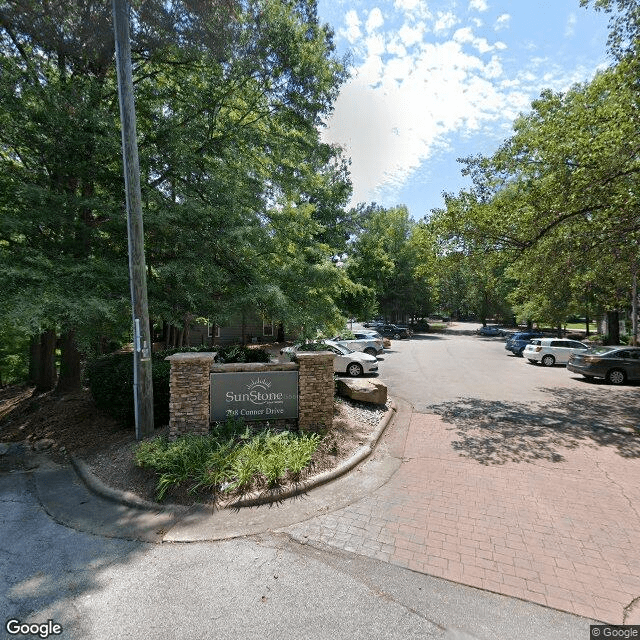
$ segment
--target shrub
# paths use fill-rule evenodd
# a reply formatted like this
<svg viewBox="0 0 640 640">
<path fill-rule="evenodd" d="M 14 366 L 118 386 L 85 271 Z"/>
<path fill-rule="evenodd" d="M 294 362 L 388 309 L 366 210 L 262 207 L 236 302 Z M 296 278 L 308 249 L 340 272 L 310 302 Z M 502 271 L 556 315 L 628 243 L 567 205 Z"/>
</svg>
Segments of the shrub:
<svg viewBox="0 0 640 640">
<path fill-rule="evenodd" d="M 99 357 L 87 364 L 86 374 L 88 383 L 97 407 L 105 411 L 117 420 L 128 426 L 135 425 L 133 382 L 133 354 L 119 352 Z M 169 423 L 170 378 L 170 362 L 166 360 L 167 356 L 183 352 L 211 352 L 215 347 L 202 345 L 197 347 L 169 349 L 154 353 L 152 357 L 152 374 L 154 409 L 154 424 L 156 429 Z M 269 353 L 263 349 L 252 349 L 238 344 L 219 348 L 216 361 L 223 363 L 240 362 L 269 362 L 270 358 Z"/>
<path fill-rule="evenodd" d="M 252 348 L 241 345 L 228 345 L 216 349 L 216 362 L 224 364 L 225 363 L 266 363 L 270 362 L 270 355 L 264 348 Z"/>
<path fill-rule="evenodd" d="M 288 432 L 272 432 L 267 430 L 254 434 L 240 421 L 235 420 L 220 425 L 207 436 L 185 435 L 171 442 L 162 437 L 140 443 L 135 451 L 137 465 L 152 469 L 159 475 L 156 487 L 158 501 L 162 500 L 171 486 L 185 484 L 189 493 L 196 493 L 202 490 L 216 491 L 243 490 L 251 487 L 253 482 L 262 478 L 272 487 L 290 471 L 296 479 L 307 466 L 320 441 L 320 436 L 316 434 L 296 434 Z"/>
<path fill-rule="evenodd" d="M 322 342 L 315 342 L 313 343 L 309 343 L 301 345 L 298 349 L 299 351 L 312 352 L 321 351 L 325 351 L 329 349 L 328 345 Z"/>
</svg>

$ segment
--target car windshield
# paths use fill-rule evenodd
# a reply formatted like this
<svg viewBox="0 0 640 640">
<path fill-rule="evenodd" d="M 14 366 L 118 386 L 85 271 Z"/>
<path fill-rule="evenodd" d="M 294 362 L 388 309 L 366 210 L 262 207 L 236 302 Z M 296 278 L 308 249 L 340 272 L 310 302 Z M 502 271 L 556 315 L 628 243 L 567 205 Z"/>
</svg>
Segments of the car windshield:
<svg viewBox="0 0 640 640">
<path fill-rule="evenodd" d="M 331 348 L 335 351 L 343 355 L 347 355 L 354 352 L 352 350 L 345 346 L 340 344 L 334 343 L 328 343 Z"/>
</svg>

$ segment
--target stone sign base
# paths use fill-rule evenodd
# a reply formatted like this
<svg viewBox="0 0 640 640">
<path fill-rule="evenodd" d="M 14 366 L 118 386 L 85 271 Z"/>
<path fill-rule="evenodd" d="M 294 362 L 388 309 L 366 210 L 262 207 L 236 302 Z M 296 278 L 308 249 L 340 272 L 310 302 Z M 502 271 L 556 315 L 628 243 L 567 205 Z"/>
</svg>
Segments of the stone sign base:
<svg viewBox="0 0 640 640">
<path fill-rule="evenodd" d="M 169 438 L 173 439 L 186 433 L 204 435 L 209 432 L 211 419 L 210 392 L 210 376 L 217 373 L 244 372 L 258 373 L 272 371 L 298 371 L 298 410 L 297 429 L 304 431 L 329 429 L 332 425 L 333 415 L 334 381 L 333 354 L 328 352 L 318 352 L 298 354 L 295 363 L 241 363 L 220 365 L 214 363 L 215 353 L 177 353 L 166 358 L 171 362 L 170 385 L 170 409 Z"/>
</svg>

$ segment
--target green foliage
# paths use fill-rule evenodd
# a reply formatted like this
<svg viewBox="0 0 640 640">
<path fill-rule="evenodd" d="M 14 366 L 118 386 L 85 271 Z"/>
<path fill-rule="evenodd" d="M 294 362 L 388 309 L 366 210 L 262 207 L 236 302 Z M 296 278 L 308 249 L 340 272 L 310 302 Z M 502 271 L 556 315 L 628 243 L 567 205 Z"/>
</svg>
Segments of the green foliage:
<svg viewBox="0 0 640 640">
<path fill-rule="evenodd" d="M 462 255 L 469 270 L 454 287 L 477 280 L 484 292 L 510 301 L 521 318 L 559 326 L 569 314 L 590 315 L 628 305 L 633 274 L 638 268 L 638 226 L 640 165 L 636 141 L 640 133 L 637 111 L 637 63 L 625 58 L 615 66 L 597 74 L 591 82 L 575 86 L 565 93 L 546 91 L 532 103 L 531 113 L 521 116 L 514 125 L 514 134 L 490 157 L 466 158 L 464 173 L 472 178 L 474 187 L 455 196 L 447 195 L 445 210 L 435 212 L 432 221 L 442 238 L 442 257 L 445 262 L 454 254 Z"/>
<path fill-rule="evenodd" d="M 86 375 L 89 386 L 97 407 L 105 411 L 124 424 L 129 426 L 135 423 L 133 384 L 133 354 L 121 352 L 102 356 L 87 363 Z M 211 346 L 202 345 L 197 347 L 169 349 L 154 353 L 152 357 L 152 371 L 154 410 L 154 421 L 156 429 L 169 423 L 170 380 L 170 362 L 166 360 L 167 356 L 183 352 L 208 352 L 212 350 Z M 263 349 L 255 349 L 239 345 L 230 345 L 219 349 L 217 361 L 222 363 L 241 362 L 269 362 L 271 356 Z"/>
<path fill-rule="evenodd" d="M 229 345 L 217 348 L 216 346 L 216 362 L 223 363 L 266 363 L 270 362 L 270 355 L 265 349 L 259 348 L 253 348 L 241 345 Z M 213 348 L 209 347 L 210 351 Z"/>
<path fill-rule="evenodd" d="M 262 478 L 270 486 L 274 486 L 290 471 L 295 478 L 307 466 L 320 441 L 318 434 L 307 435 L 288 432 L 273 432 L 269 430 L 251 434 L 241 421 L 235 420 L 220 425 L 207 436 L 183 436 L 170 443 L 166 438 L 158 438 L 140 443 L 136 451 L 136 461 L 139 466 L 152 469 L 158 473 L 157 498 L 162 501 L 170 488 L 184 483 L 190 492 L 244 490 Z"/>
<path fill-rule="evenodd" d="M 348 276 L 361 288 L 349 306 L 360 317 L 372 315 L 375 309 L 387 318 L 421 317 L 429 314 L 431 307 L 431 289 L 428 262 L 428 245 L 420 236 L 420 227 L 411 220 L 406 207 L 385 208 L 373 205 L 360 211 L 361 228 L 349 248 L 346 266 Z"/>
<path fill-rule="evenodd" d="M 300 351 L 309 352 L 313 352 L 324 351 L 328 350 L 328 345 L 322 342 L 312 342 L 303 344 L 297 349 Z"/>
<path fill-rule="evenodd" d="M 150 315 L 181 327 L 200 315 L 220 324 L 246 309 L 296 328 L 341 323 L 337 299 L 351 284 L 331 258 L 343 250 L 354 223 L 344 209 L 351 191 L 347 164 L 339 149 L 320 140 L 320 129 L 346 76 L 346 65 L 335 55 L 332 30 L 318 22 L 314 1 L 251 0 L 244 2 L 178 3 L 167 12 L 161 2 L 134 3 L 133 48 Z M 4 37 L 0 42 L 0 268 L 5 276 L 0 294 L 0 323 L 10 322 L 35 335 L 45 329 L 73 330 L 85 352 L 100 338 L 117 336 L 130 325 L 126 221 L 123 199 L 119 120 L 110 11 L 101 3 L 88 2 L 81 10 L 73 3 L 52 5 L 50 20 L 32 20 L 40 9 L 30 1 L 3 7 Z"/>
<path fill-rule="evenodd" d="M 5 385 L 22 383 L 26 381 L 28 376 L 29 346 L 29 337 L 22 332 L 5 325 L 0 327 L 0 387 Z"/>
</svg>

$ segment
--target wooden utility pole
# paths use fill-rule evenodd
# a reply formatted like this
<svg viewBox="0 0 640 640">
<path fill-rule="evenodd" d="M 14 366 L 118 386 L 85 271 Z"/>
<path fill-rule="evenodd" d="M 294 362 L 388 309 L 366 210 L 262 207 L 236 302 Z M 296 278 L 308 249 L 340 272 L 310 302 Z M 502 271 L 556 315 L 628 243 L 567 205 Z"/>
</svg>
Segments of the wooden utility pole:
<svg viewBox="0 0 640 640">
<path fill-rule="evenodd" d="M 154 432 L 151 354 L 151 339 L 149 325 L 140 179 L 131 61 L 130 35 L 129 30 L 130 8 L 128 0 L 113 0 L 113 13 L 117 74 L 122 133 L 122 143 L 128 229 L 128 248 L 134 336 L 134 395 L 136 439 L 140 440 Z"/>
</svg>

